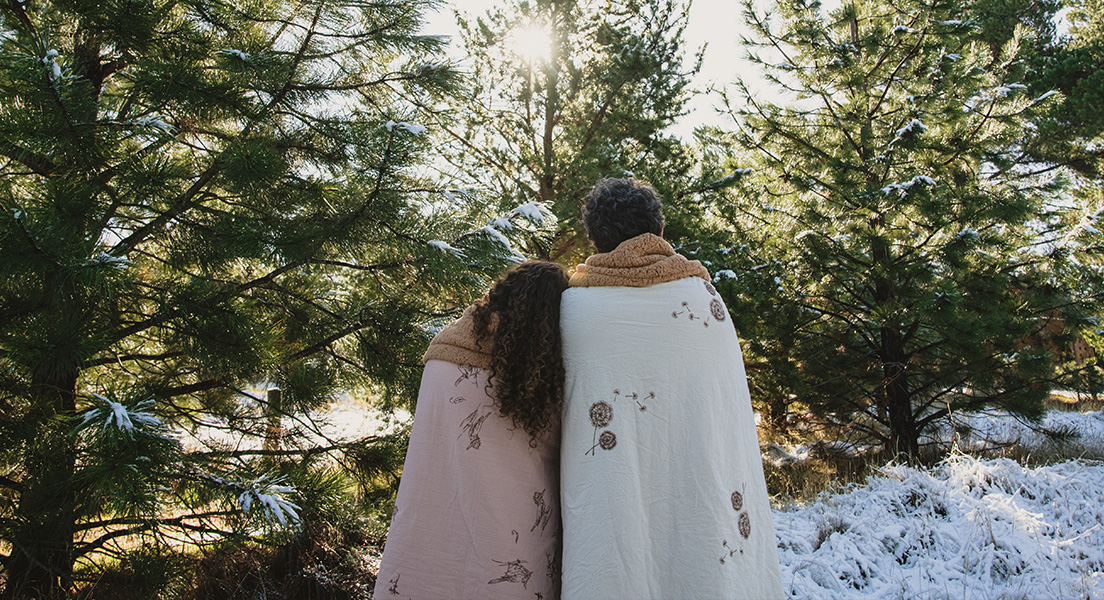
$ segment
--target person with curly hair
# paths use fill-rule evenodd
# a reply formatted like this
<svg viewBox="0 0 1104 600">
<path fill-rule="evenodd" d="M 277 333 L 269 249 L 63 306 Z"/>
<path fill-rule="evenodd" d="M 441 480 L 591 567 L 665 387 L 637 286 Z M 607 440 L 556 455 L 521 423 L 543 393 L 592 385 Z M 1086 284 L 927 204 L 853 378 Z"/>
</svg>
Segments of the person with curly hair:
<svg viewBox="0 0 1104 600">
<path fill-rule="evenodd" d="M 775 599 L 783 596 L 775 533 L 739 342 L 727 310 L 704 265 L 679 255 L 665 239 L 661 197 L 648 183 L 633 179 L 604 179 L 586 195 L 582 212 L 586 231 L 597 252 L 577 267 L 561 303 L 561 329 L 566 376 L 561 446 L 561 499 L 563 532 L 562 599 L 644 600 Z"/>
<path fill-rule="evenodd" d="M 425 364 L 405 464 L 373 597 L 431 599 L 559 598 L 560 532 L 558 477 L 559 433 L 564 377 L 559 326 L 560 298 L 569 281 L 565 270 L 554 262 L 530 261 L 512 267 L 484 296 L 434 337 L 422 360 Z"/>
</svg>

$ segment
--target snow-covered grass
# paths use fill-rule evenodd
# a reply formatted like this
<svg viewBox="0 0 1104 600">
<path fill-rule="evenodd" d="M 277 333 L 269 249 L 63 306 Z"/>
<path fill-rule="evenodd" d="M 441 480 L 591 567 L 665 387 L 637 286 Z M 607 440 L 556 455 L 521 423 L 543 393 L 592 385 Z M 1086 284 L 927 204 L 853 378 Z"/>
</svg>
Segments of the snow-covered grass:
<svg viewBox="0 0 1104 600">
<path fill-rule="evenodd" d="M 806 503 L 790 503 L 774 510 L 784 582 L 791 597 L 826 599 L 1087 599 L 1104 598 L 1104 461 L 1080 459 L 1054 461 L 1060 450 L 1079 455 L 1104 453 L 1104 414 L 1051 411 L 1041 423 L 1029 423 L 1007 415 L 955 415 L 954 424 L 933 433 L 929 441 L 955 444 L 951 456 L 932 467 L 912 467 L 894 464 L 879 468 L 862 483 L 823 493 Z M 961 450 L 983 451 L 995 448 L 1011 449 L 1029 465 L 1007 458 L 975 458 Z M 1035 464 L 1034 453 L 1041 453 L 1050 464 Z M 803 459 L 803 452 L 797 449 L 789 457 Z"/>
<path fill-rule="evenodd" d="M 1104 596 L 1104 462 L 1075 460 L 1031 469 L 1009 459 L 979 459 L 957 453 L 930 470 L 896 465 L 884 467 L 864 484 L 838 494 L 824 496 L 809 505 L 778 509 L 774 513 L 785 585 L 793 598 L 844 599 L 1035 599 L 1086 599 Z"/>
</svg>

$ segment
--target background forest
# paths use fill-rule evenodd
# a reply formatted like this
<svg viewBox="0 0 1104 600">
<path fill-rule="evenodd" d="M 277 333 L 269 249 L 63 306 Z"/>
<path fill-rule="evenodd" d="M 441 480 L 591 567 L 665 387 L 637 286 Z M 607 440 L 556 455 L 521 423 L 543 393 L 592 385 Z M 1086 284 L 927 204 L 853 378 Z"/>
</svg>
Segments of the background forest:
<svg viewBox="0 0 1104 600">
<path fill-rule="evenodd" d="M 589 255 L 577 218 L 579 200 L 594 180 L 608 176 L 648 179 L 665 197 L 666 236 L 681 252 L 708 265 L 741 337 L 764 442 L 844 449 L 847 465 L 938 462 L 951 448 L 933 440 L 955 414 L 996 411 L 1039 424 L 1059 396 L 1100 410 L 1104 192 L 1104 7 L 1099 0 L 889 0 L 749 2 L 712 18 L 729 20 L 747 55 L 709 90 L 696 84 L 704 49 L 686 43 L 690 4 L 679 0 L 504 0 L 485 13 L 457 12 L 454 40 L 424 32 L 428 17 L 454 7 L 432 0 L 10 0 L 0 10 L 0 598 L 367 598 L 399 475 L 425 346 L 508 265 L 532 256 L 572 265 Z M 685 136 L 673 132 L 693 99 L 708 95 L 721 117 Z M 338 435 L 325 422 L 337 402 L 378 420 L 357 435 Z M 795 495 L 807 473 L 772 471 L 772 494 Z"/>
</svg>

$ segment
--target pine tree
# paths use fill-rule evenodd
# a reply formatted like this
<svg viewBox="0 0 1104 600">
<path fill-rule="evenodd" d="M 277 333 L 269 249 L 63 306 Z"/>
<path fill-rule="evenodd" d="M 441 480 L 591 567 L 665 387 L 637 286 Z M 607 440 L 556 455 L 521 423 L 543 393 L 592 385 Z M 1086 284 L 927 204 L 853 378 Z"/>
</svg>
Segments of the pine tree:
<svg viewBox="0 0 1104 600">
<path fill-rule="evenodd" d="M 288 421 L 310 424 L 308 415 L 343 391 L 382 398 L 385 408 L 411 402 L 431 328 L 470 300 L 503 265 L 519 259 L 509 240 L 548 223 L 548 213 L 535 204 L 498 218 L 475 198 L 460 204 L 424 175 L 429 139 L 416 106 L 439 102 L 455 90 L 458 74 L 441 60 L 442 39 L 417 33 L 431 0 L 405 2 L 149 0 L 61 1 L 6 2 L 0 9 L 0 376 L 0 443 L 4 467 L 0 532 L 7 548 L 3 598 L 63 596 L 73 585 L 74 562 L 175 536 L 205 540 L 257 531 L 258 525 L 291 526 L 308 507 L 309 468 L 319 456 L 344 449 L 348 463 L 374 468 L 371 457 L 389 453 L 383 440 L 329 444 L 291 437 L 276 445 L 272 427 Z M 258 450 L 184 447 L 179 433 L 213 423 L 236 435 L 274 438 Z"/>
<path fill-rule="evenodd" d="M 745 4 L 752 57 L 778 92 L 777 101 L 768 101 L 740 82 L 735 143 L 744 150 L 729 167 L 747 168 L 715 205 L 715 214 L 756 246 L 731 253 L 732 279 L 717 283 L 729 295 L 732 312 L 759 315 L 777 301 L 785 321 L 758 323 L 749 359 L 794 372 L 794 380 L 770 384 L 779 403 L 799 402 L 826 420 L 880 442 L 890 455 L 917 457 L 924 429 L 955 411 L 994 404 L 1027 416 L 1040 414 L 1052 360 L 1040 336 L 1069 304 L 1052 273 L 1057 260 L 1034 226 L 1052 215 L 1046 201 L 1063 182 L 1036 174 L 1020 150 L 1030 110 L 1054 98 L 1033 98 L 1019 79 L 1022 27 L 994 56 L 976 24 L 959 18 L 959 7 L 952 2 L 851 2 L 825 15 L 819 3 L 793 0 L 777 3 L 772 13 L 760 14 Z"/>
<path fill-rule="evenodd" d="M 457 14 L 472 84 L 462 103 L 436 120 L 447 136 L 443 147 L 447 163 L 443 170 L 461 187 L 483 188 L 506 204 L 537 200 L 550 205 L 565 227 L 555 248 L 535 248 L 542 255 L 565 259 L 583 250 L 584 243 L 578 240 L 578 203 L 586 189 L 602 177 L 633 176 L 651 181 L 669 200 L 681 196 L 690 159 L 679 140 L 664 131 L 683 113 L 692 77 L 700 67 L 700 54 L 685 66 L 683 33 L 687 23 L 688 7 L 677 0 L 603 0 L 595 3 L 569 0 L 534 0 L 506 4 L 474 19 Z M 576 225 L 574 232 L 566 228 L 570 222 Z"/>
<path fill-rule="evenodd" d="M 1104 6 L 1098 0 L 1076 0 L 1065 3 L 1069 9 L 1065 17 L 1070 25 L 1067 36 L 1043 38 L 1049 43 L 1036 48 L 1029 61 L 1028 86 L 1035 95 L 1060 93 L 1059 100 L 1046 106 L 1034 119 L 1038 126 L 1024 148 L 1037 160 L 1067 174 L 1074 184 L 1062 200 L 1067 210 L 1049 224 L 1070 267 L 1063 274 L 1070 289 L 1082 300 L 1087 317 L 1075 331 L 1081 350 L 1076 347 L 1063 347 L 1067 371 L 1058 383 L 1063 387 L 1096 395 L 1104 391 L 1104 372 L 1100 358 L 1104 352 L 1100 334 L 1100 320 L 1104 315 L 1104 237 L 1101 233 L 1101 217 L 1104 213 L 1104 116 L 1099 109 L 1104 92 Z M 1094 350 L 1091 356 L 1083 356 L 1086 344 Z"/>
</svg>

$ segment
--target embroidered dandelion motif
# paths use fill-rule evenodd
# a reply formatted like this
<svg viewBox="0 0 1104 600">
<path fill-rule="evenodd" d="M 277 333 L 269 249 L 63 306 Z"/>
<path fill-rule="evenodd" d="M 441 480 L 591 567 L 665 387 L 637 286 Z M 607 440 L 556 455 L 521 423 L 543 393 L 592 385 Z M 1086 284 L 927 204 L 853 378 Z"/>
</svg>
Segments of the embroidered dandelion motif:
<svg viewBox="0 0 1104 600">
<path fill-rule="evenodd" d="M 720 563 L 725 564 L 727 558 L 734 556 L 738 552 L 743 554 L 743 549 L 734 548 L 728 545 L 727 540 L 723 540 L 722 545 L 727 551 L 726 554 L 722 554 L 720 558 Z"/>
<path fill-rule="evenodd" d="M 538 514 L 535 522 L 530 531 L 534 532 L 538 525 L 541 527 L 543 533 L 550 520 L 553 511 L 547 505 L 544 496 L 546 490 L 533 493 L 533 500 L 538 509 Z"/>
<path fill-rule="evenodd" d="M 388 582 L 391 584 L 388 589 L 389 593 L 393 595 L 398 595 L 399 593 L 397 587 L 399 579 L 402 574 L 397 574 L 394 579 L 392 579 Z"/>
<path fill-rule="evenodd" d="M 743 506 L 743 498 L 741 492 L 738 491 L 734 491 L 731 496 L 731 502 L 732 506 L 735 511 L 740 511 Z"/>
<path fill-rule="evenodd" d="M 719 300 L 713 299 L 710 304 L 710 310 L 713 317 L 718 321 L 723 321 L 726 319 L 725 310 L 723 306 Z"/>
<path fill-rule="evenodd" d="M 718 292 L 711 282 L 703 280 L 706 289 L 711 295 L 716 296 Z"/>
<path fill-rule="evenodd" d="M 603 401 L 599 401 L 592 405 L 589 412 L 590 419 L 595 428 L 606 427 L 612 421 L 613 415 L 613 409 L 611 405 Z"/>
<path fill-rule="evenodd" d="M 612 450 L 616 445 L 616 436 L 612 432 L 607 430 L 600 435 L 598 441 L 598 445 L 605 450 Z"/>
<path fill-rule="evenodd" d="M 594 428 L 594 437 L 592 440 L 594 444 L 585 454 L 594 454 L 594 449 L 601 444 L 601 439 L 607 434 L 614 435 L 607 431 L 602 434 L 603 437 L 598 437 L 598 432 L 599 428 L 608 426 L 613 417 L 613 407 L 609 403 L 602 401 L 593 403 L 589 411 L 589 416 Z M 620 394 L 618 390 L 614 390 L 615 396 Z"/>
<path fill-rule="evenodd" d="M 751 531 L 751 525 L 750 518 L 747 512 L 744 512 L 739 515 L 738 522 L 739 532 L 745 539 L 749 538 Z"/>
<path fill-rule="evenodd" d="M 476 367 L 468 365 L 458 365 L 460 376 L 454 381 L 454 387 L 459 386 L 461 382 L 470 379 L 477 379 L 472 383 L 478 384 L 477 378 L 479 369 Z"/>
<path fill-rule="evenodd" d="M 465 398 L 461 396 L 456 396 L 454 397 L 450 397 L 448 401 L 452 404 L 457 404 L 461 403 L 465 401 Z"/>
<path fill-rule="evenodd" d="M 709 317 L 700 317 L 695 315 L 689 307 L 689 303 L 684 300 L 681 304 L 685 310 L 681 311 L 673 311 L 671 314 L 672 317 L 677 319 L 682 314 L 686 313 L 689 321 L 701 320 L 704 327 L 709 327 Z M 718 300 L 714 299 L 710 306 L 711 313 L 715 318 L 717 315 L 716 310 L 718 309 L 713 306 L 714 302 L 723 312 L 723 309 Z M 723 321 L 723 317 L 717 319 Z"/>
<path fill-rule="evenodd" d="M 523 584 L 523 588 L 527 586 L 527 583 L 533 572 L 524 566 L 525 561 L 519 559 L 514 561 L 505 562 L 494 560 L 495 563 L 505 566 L 506 570 L 503 576 L 488 582 L 488 584 L 493 584 L 505 582 L 519 582 Z"/>
</svg>

